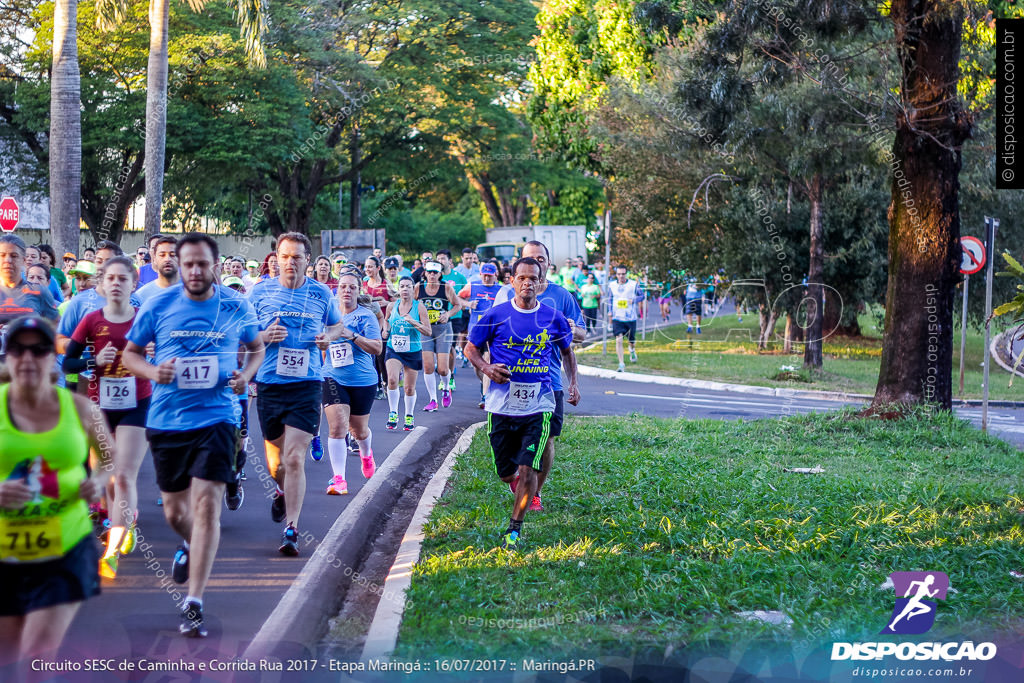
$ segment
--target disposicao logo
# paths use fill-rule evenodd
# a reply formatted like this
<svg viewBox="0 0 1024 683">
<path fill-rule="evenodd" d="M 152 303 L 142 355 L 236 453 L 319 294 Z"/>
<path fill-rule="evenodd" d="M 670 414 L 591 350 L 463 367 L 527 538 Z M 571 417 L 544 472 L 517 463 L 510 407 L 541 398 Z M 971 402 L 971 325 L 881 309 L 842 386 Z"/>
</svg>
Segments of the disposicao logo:
<svg viewBox="0 0 1024 683">
<path fill-rule="evenodd" d="M 949 589 L 949 578 L 947 574 L 937 571 L 919 572 L 894 572 L 889 575 L 896 595 L 895 604 L 888 622 L 880 635 L 916 635 L 926 633 L 934 625 L 937 609 L 937 600 L 945 600 Z M 879 660 L 887 656 L 895 656 L 898 660 L 988 661 L 998 653 L 994 643 L 986 642 L 976 644 L 971 641 L 956 642 L 834 642 L 831 655 L 831 660 Z"/>
</svg>

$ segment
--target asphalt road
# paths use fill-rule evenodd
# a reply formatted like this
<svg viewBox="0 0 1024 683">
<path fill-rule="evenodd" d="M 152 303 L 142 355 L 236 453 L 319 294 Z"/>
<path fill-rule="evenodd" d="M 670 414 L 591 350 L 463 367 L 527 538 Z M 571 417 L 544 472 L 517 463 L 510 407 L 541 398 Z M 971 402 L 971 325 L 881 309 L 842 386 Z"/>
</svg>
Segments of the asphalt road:
<svg viewBox="0 0 1024 683">
<path fill-rule="evenodd" d="M 262 463 L 262 443 L 254 408 L 250 422 L 257 447 L 248 460 L 245 504 L 237 511 L 223 510 L 221 543 L 204 603 L 210 637 L 197 641 L 179 637 L 177 601 L 184 593 L 169 578 L 171 558 L 178 542 L 163 519 L 151 463 L 145 462 L 139 480 L 140 502 L 139 526 L 146 544 L 122 559 L 117 579 L 103 582 L 103 595 L 88 601 L 76 616 L 60 658 L 80 662 L 96 658 L 160 661 L 230 659 L 240 655 L 296 577 L 315 546 L 363 484 L 358 457 L 348 455 L 349 496 L 327 496 L 324 492 L 332 472 L 326 456 L 321 462 L 306 461 L 307 493 L 299 529 L 311 542 L 296 559 L 278 554 L 282 526 L 271 521 L 269 511 L 271 486 Z M 577 407 L 567 406 L 569 413 L 584 415 L 623 415 L 635 412 L 665 418 L 753 419 L 780 415 L 835 410 L 844 402 L 809 399 L 794 399 L 582 377 L 583 402 Z M 421 383 L 416 422 L 432 430 L 418 447 L 437 450 L 442 439 L 450 439 L 485 415 L 477 406 L 478 386 L 469 369 L 457 374 L 459 386 L 453 406 L 432 414 L 422 413 L 425 391 Z M 404 432 L 385 431 L 386 401 L 376 402 L 371 418 L 375 456 L 379 465 L 406 436 Z M 1024 444 L 1024 409 L 992 409 L 992 431 L 1019 445 Z M 150 673 L 147 678 L 136 671 L 131 680 L 188 680 L 188 674 Z M 111 680 L 112 675 L 78 672 L 72 680 Z M 980 407 L 956 411 L 976 425 L 980 423 Z"/>
</svg>

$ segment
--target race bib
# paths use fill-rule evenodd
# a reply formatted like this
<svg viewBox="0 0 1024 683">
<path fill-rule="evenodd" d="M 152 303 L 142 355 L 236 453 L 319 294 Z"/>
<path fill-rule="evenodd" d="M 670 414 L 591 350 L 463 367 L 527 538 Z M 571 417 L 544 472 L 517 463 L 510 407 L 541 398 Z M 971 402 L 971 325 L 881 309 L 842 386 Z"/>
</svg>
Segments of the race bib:
<svg viewBox="0 0 1024 683">
<path fill-rule="evenodd" d="M 208 389 L 216 386 L 219 372 L 217 356 L 201 356 L 203 357 L 181 358 L 176 360 L 177 384 L 179 389 Z"/>
<path fill-rule="evenodd" d="M 410 335 L 391 335 L 391 345 L 393 350 L 397 352 L 408 352 L 411 346 Z"/>
<path fill-rule="evenodd" d="M 62 553 L 61 525 L 59 517 L 37 517 L 35 518 L 0 519 L 0 561 L 7 563 L 47 561 L 60 557 Z"/>
<path fill-rule="evenodd" d="M 329 350 L 330 358 L 333 368 L 344 367 L 354 364 L 354 350 L 352 344 L 345 342 L 330 345 Z"/>
<path fill-rule="evenodd" d="M 309 370 L 309 350 L 301 349 L 279 348 L 278 359 L 276 369 L 276 373 L 281 376 L 296 377 L 307 377 Z"/>
<path fill-rule="evenodd" d="M 616 308 L 621 309 L 627 309 L 630 303 L 628 299 L 624 298 L 619 298 L 615 300 L 615 304 Z"/>
<path fill-rule="evenodd" d="M 100 381 L 100 408 L 107 410 L 130 410 L 137 407 L 136 388 L 136 380 L 131 377 L 122 378 L 102 377 Z"/>
<path fill-rule="evenodd" d="M 507 406 L 510 411 L 521 414 L 526 414 L 531 412 L 535 412 L 540 402 L 540 398 L 541 382 L 530 383 L 516 382 L 511 382 L 507 399 Z"/>
<path fill-rule="evenodd" d="M 433 324 L 437 323 L 441 314 L 441 311 L 433 309 L 428 309 L 428 321 Z"/>
</svg>

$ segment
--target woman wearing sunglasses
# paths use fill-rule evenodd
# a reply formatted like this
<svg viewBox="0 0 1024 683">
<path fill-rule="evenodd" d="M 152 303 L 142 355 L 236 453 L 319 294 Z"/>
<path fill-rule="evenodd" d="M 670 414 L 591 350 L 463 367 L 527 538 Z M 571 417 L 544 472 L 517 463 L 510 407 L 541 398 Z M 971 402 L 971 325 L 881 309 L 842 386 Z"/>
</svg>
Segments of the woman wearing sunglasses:
<svg viewBox="0 0 1024 683">
<path fill-rule="evenodd" d="M 99 554 L 88 512 L 88 503 L 97 501 L 112 469 L 110 449 L 112 439 L 100 409 L 87 399 L 52 385 L 55 368 L 55 331 L 47 321 L 33 315 L 14 320 L 7 328 L 5 369 L 10 375 L 10 383 L 0 387 L 0 539 L 0 583 L 5 587 L 0 593 L 0 666 L 56 652 L 82 601 L 100 593 L 98 571 Z M 90 474 L 90 449 L 94 455 Z"/>
</svg>

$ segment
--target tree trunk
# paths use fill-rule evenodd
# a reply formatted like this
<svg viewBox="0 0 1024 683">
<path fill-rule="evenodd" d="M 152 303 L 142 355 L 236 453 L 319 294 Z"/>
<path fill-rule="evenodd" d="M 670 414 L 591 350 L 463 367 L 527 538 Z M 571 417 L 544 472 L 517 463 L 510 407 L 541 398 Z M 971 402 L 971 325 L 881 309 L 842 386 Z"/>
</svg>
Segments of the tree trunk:
<svg viewBox="0 0 1024 683">
<path fill-rule="evenodd" d="M 477 191 L 494 226 L 499 227 L 503 226 L 502 214 L 494 195 L 491 182 L 485 173 L 478 174 L 467 171 L 466 174 L 470 185 Z"/>
<path fill-rule="evenodd" d="M 804 368 L 822 368 L 823 313 L 822 309 L 824 244 L 822 205 L 823 197 L 823 183 L 820 173 L 815 173 L 808 186 L 808 198 L 810 205 L 810 239 L 807 306 L 808 314 L 807 339 L 804 352 Z"/>
<path fill-rule="evenodd" d="M 786 311 L 786 323 L 785 327 L 783 353 L 792 353 L 793 332 L 794 324 L 794 317 L 792 311 Z"/>
<path fill-rule="evenodd" d="M 49 180 L 51 244 L 58 255 L 68 251 L 79 254 L 81 195 L 81 154 L 80 79 L 77 48 L 77 0 L 55 0 L 51 76 Z"/>
<path fill-rule="evenodd" d="M 150 0 L 149 19 L 151 29 L 147 77 L 145 160 L 145 239 L 161 231 L 162 215 L 162 198 L 165 162 L 167 90 L 169 64 L 168 55 L 169 0 Z"/>
<path fill-rule="evenodd" d="M 902 72 L 902 109 L 897 116 L 895 140 L 890 158 L 892 178 L 885 327 L 879 378 L 873 405 L 931 403 L 950 410 L 952 398 L 953 294 L 958 279 L 960 223 L 958 201 L 962 141 L 969 135 L 970 125 L 959 104 L 957 89 L 963 12 L 959 5 L 932 0 L 893 0 L 891 13 Z"/>
<path fill-rule="evenodd" d="M 361 179 L 361 173 L 359 172 L 361 151 L 359 137 L 359 129 L 357 124 L 353 123 L 351 138 L 351 152 L 352 168 L 356 170 L 351 180 L 350 209 L 350 216 L 349 227 L 353 230 L 358 230 L 361 226 L 361 195 L 360 191 Z"/>
</svg>

